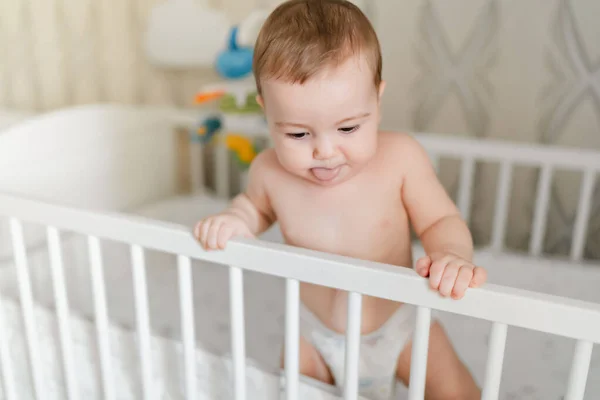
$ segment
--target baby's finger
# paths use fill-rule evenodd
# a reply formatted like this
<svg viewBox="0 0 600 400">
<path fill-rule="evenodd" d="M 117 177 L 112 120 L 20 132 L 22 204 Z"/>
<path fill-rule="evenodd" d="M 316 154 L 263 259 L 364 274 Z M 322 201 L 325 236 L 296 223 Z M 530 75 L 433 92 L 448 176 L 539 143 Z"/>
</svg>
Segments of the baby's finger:
<svg viewBox="0 0 600 400">
<path fill-rule="evenodd" d="M 217 243 L 218 248 L 223 249 L 225 248 L 227 242 L 233 235 L 233 229 L 230 225 L 224 224 L 223 224 L 218 232 Z"/>
<path fill-rule="evenodd" d="M 416 272 L 421 276 L 426 277 L 429 273 L 429 269 L 431 265 L 431 259 L 428 255 L 417 260 L 415 268 Z"/>
<path fill-rule="evenodd" d="M 218 233 L 223 222 L 219 221 L 214 221 L 211 225 L 211 226 L 208 232 L 207 241 L 207 247 L 211 249 L 216 249 L 217 245 Z"/>
<path fill-rule="evenodd" d="M 470 287 L 475 288 L 482 286 L 486 281 L 487 279 L 487 271 L 483 268 L 479 267 L 475 267 L 472 280 L 471 279 Z"/>
<path fill-rule="evenodd" d="M 473 274 L 473 266 L 464 266 L 460 268 L 454 287 L 452 291 L 452 298 L 457 299 L 461 299 L 464 295 L 472 280 Z"/>
<path fill-rule="evenodd" d="M 193 231 L 193 235 L 195 239 L 200 240 L 201 231 L 204 221 L 199 221 L 194 227 Z"/>
<path fill-rule="evenodd" d="M 204 222 L 200 228 L 200 241 L 204 249 L 207 249 L 207 241 L 209 229 L 210 229 L 212 220 L 208 220 Z"/>
<path fill-rule="evenodd" d="M 442 257 L 441 259 L 433 261 L 430 267 L 429 272 L 429 278 L 431 289 L 438 290 L 445 270 L 450 260 L 448 257 Z"/>
<path fill-rule="evenodd" d="M 446 297 L 450 295 L 455 284 L 461 264 L 459 261 L 455 261 L 448 264 L 445 269 L 439 286 L 439 291 L 442 296 Z"/>
</svg>

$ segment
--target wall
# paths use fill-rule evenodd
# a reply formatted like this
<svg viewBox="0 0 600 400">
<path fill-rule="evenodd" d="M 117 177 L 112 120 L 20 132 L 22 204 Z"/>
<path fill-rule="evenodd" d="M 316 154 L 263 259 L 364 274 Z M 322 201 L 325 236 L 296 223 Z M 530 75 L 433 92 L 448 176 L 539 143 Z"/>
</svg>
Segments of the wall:
<svg viewBox="0 0 600 400">
<path fill-rule="evenodd" d="M 187 105 L 200 85 L 218 78 L 212 69 L 168 71 L 157 69 L 147 62 L 143 53 L 142 43 L 148 12 L 162 0 L 43 0 L 8 0 L 0 2 L 0 54 L 7 55 L 0 57 L 0 108 L 10 108 L 34 110 L 46 110 L 69 105 L 96 102 L 112 102 L 136 104 Z M 282 0 L 205 0 L 208 5 L 225 11 L 232 21 L 238 21 L 255 7 L 277 4 Z"/>
<path fill-rule="evenodd" d="M 442 0 L 378 1 L 377 22 L 385 53 L 384 75 L 389 82 L 384 107 L 384 126 L 402 129 L 551 144 L 600 149 L 600 25 L 596 22 L 600 11 L 600 2 L 592 0 L 460 0 L 451 2 Z M 546 239 L 546 250 L 554 252 L 568 254 L 579 192 L 580 175 L 560 172 L 554 181 L 549 212 L 550 223 Z M 528 243 L 538 172 L 522 168 L 515 175 L 507 239 L 512 246 L 522 248 Z M 497 169 L 482 164 L 476 174 L 472 226 L 481 243 L 489 237 Z M 600 257 L 600 184 L 596 184 L 587 250 L 588 257 Z M 456 186 L 456 169 L 447 163 L 442 175 L 447 186 L 453 191 Z"/>
<path fill-rule="evenodd" d="M 600 149 L 600 25 L 595 21 L 600 13 L 600 2 L 593 0 L 423 0 L 371 0 L 367 6 L 379 32 L 384 52 L 384 77 L 388 83 L 383 105 L 384 112 L 383 125 L 388 128 L 496 138 Z M 0 3 L 0 66 L 0 107 L 40 111 L 75 104 L 103 102 L 188 105 L 197 86 L 216 78 L 214 71 L 161 71 L 146 63 L 141 50 L 141 37 L 148 12 L 158 0 L 11 0 Z M 579 176 L 560 173 L 553 187 L 547 249 L 566 254 L 576 211 Z M 520 249 L 528 240 L 537 171 L 519 170 L 515 180 L 508 239 L 512 246 Z M 493 166 L 482 166 L 477 170 L 472 227 L 481 243 L 488 239 L 496 171 Z M 280 2 L 276 0 L 207 0 L 211 6 L 224 9 L 233 20 L 238 20 L 255 6 Z M 587 252 L 588 256 L 600 257 L 600 185 L 597 186 Z M 448 164 L 442 177 L 452 194 L 456 186 L 456 166 Z"/>
</svg>

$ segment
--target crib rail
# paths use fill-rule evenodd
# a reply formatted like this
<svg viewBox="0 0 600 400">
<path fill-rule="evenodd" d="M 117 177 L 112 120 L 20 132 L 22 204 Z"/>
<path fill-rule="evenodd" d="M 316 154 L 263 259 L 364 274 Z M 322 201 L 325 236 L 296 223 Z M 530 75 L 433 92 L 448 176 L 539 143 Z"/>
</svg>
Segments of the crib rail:
<svg viewBox="0 0 600 400">
<path fill-rule="evenodd" d="M 570 260 L 579 260 L 583 257 L 595 183 L 600 171 L 600 152 L 582 149 L 569 149 L 553 146 L 545 146 L 522 143 L 517 146 L 513 143 L 496 140 L 468 139 L 429 134 L 416 134 L 417 138 L 431 156 L 433 164 L 437 169 L 440 158 L 451 158 L 459 160 L 461 164 L 459 179 L 457 204 L 464 219 L 469 221 L 472 203 L 473 181 L 476 161 L 482 161 L 500 164 L 497 200 L 495 205 L 492 225 L 491 248 L 499 252 L 503 249 L 505 236 L 510 194 L 514 167 L 523 166 L 539 168 L 540 172 L 536 190 L 536 195 L 529 247 L 529 253 L 536 256 L 542 253 L 543 241 L 546 230 L 553 175 L 559 170 L 581 172 L 583 176 L 579 194 L 579 199 L 570 250 Z"/>
<path fill-rule="evenodd" d="M 483 399 L 497 399 L 508 325 L 574 338 L 577 342 L 566 400 L 583 399 L 593 344 L 600 342 L 600 305 L 581 301 L 493 285 L 471 290 L 460 302 L 446 299 L 429 290 L 427 283 L 410 269 L 327 254 L 266 242 L 237 239 L 232 241 L 225 251 L 205 252 L 186 229 L 179 226 L 128 216 L 90 212 L 8 195 L 0 195 L 0 214 L 10 218 L 18 269 L 22 271 L 20 278 L 30 357 L 36 357 L 35 326 L 32 321 L 31 289 L 28 285 L 27 266 L 21 234 L 21 221 L 47 225 L 54 254 L 53 267 L 60 266 L 58 230 L 72 231 L 89 236 L 91 266 L 95 276 L 94 297 L 98 322 L 98 335 L 102 374 L 106 397 L 114 398 L 108 354 L 106 308 L 100 271 L 102 264 L 99 240 L 104 238 L 129 244 L 131 248 L 140 361 L 144 398 L 150 398 L 152 391 L 148 317 L 144 272 L 144 249 L 152 249 L 178 255 L 186 392 L 186 398 L 194 399 L 193 330 L 190 275 L 191 259 L 199 259 L 229 266 L 235 400 L 245 399 L 245 347 L 243 287 L 243 270 L 251 270 L 285 278 L 287 283 L 286 308 L 286 366 L 287 400 L 297 399 L 298 381 L 298 354 L 299 282 L 303 281 L 350 291 L 344 399 L 357 399 L 359 337 L 362 294 L 413 304 L 418 307 L 409 390 L 410 400 L 423 399 L 431 309 L 465 315 L 493 322 Z M 66 374 L 70 377 L 69 338 L 64 332 L 61 336 Z M 68 315 L 66 298 L 58 302 L 58 316 L 62 327 Z M 9 359 L 0 353 L 5 379 L 10 379 Z M 37 373 L 33 367 L 37 395 L 43 394 Z M 0 352 L 6 347 L 0 331 Z M 74 393 L 74 387 L 70 386 L 70 394 Z M 62 278 L 59 271 L 54 277 Z"/>
<path fill-rule="evenodd" d="M 599 151 L 576 148 L 570 149 L 563 147 L 526 143 L 516 143 L 512 141 L 504 141 L 496 139 L 489 139 L 459 138 L 454 136 L 431 134 L 418 134 L 414 135 L 422 145 L 435 154 L 440 155 L 452 156 L 462 159 L 470 158 L 501 162 L 506 161 L 512 163 L 533 166 L 550 165 L 556 168 L 571 170 L 583 170 L 590 169 L 600 171 Z"/>
</svg>

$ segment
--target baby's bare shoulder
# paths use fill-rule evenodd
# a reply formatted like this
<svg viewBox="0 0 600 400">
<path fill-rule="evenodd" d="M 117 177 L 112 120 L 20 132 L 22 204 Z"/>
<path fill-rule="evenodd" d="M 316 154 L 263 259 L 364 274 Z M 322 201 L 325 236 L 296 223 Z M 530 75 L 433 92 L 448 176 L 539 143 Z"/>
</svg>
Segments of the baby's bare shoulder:
<svg viewBox="0 0 600 400">
<path fill-rule="evenodd" d="M 409 165 L 413 167 L 417 166 L 428 161 L 428 156 L 425 150 L 419 142 L 411 135 L 407 133 L 388 131 L 382 131 L 380 134 L 380 147 L 386 160 L 388 160 L 398 166 L 402 165 L 407 166 Z"/>
<path fill-rule="evenodd" d="M 267 188 L 267 183 L 274 180 L 274 178 L 280 175 L 282 167 L 281 167 L 274 149 L 268 148 L 257 154 L 250 165 L 248 173 L 248 184 L 257 185 L 263 188 Z"/>
<path fill-rule="evenodd" d="M 261 178 L 276 171 L 279 165 L 274 149 L 269 148 L 262 151 L 256 155 L 251 164 L 249 169 L 249 173 L 251 177 Z"/>
</svg>

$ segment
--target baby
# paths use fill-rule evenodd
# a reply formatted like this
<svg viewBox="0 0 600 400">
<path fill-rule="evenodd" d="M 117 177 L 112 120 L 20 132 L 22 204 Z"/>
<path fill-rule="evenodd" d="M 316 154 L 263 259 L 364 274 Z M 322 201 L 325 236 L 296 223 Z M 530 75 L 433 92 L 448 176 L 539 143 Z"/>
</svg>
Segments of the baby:
<svg viewBox="0 0 600 400">
<path fill-rule="evenodd" d="M 406 267 L 412 267 L 410 224 L 421 240 L 427 255 L 415 263 L 417 274 L 428 278 L 431 288 L 444 296 L 461 299 L 468 287 L 480 287 L 486 280 L 485 270 L 472 264 L 473 247 L 470 232 L 438 179 L 425 151 L 412 137 L 406 134 L 379 131 L 381 97 L 386 86 L 381 77 L 382 61 L 378 39 L 369 21 L 354 4 L 341 0 L 291 0 L 277 7 L 263 25 L 255 45 L 254 71 L 258 92 L 257 101 L 264 109 L 274 147 L 261 152 L 251 164 L 246 192 L 235 197 L 227 210 L 198 222 L 194 234 L 205 249 L 223 249 L 231 237 L 256 237 L 277 221 L 287 244 L 347 256 Z M 414 327 L 415 307 L 383 299 L 363 296 L 360 359 L 360 394 L 371 399 L 389 399 L 397 378 L 408 386 L 410 372 L 411 338 Z M 301 282 L 300 341 L 300 373 L 331 384 L 343 385 L 347 292 Z M 428 399 L 480 399 L 480 391 L 469 372 L 458 357 L 439 323 L 432 321 L 425 393 Z"/>
</svg>

